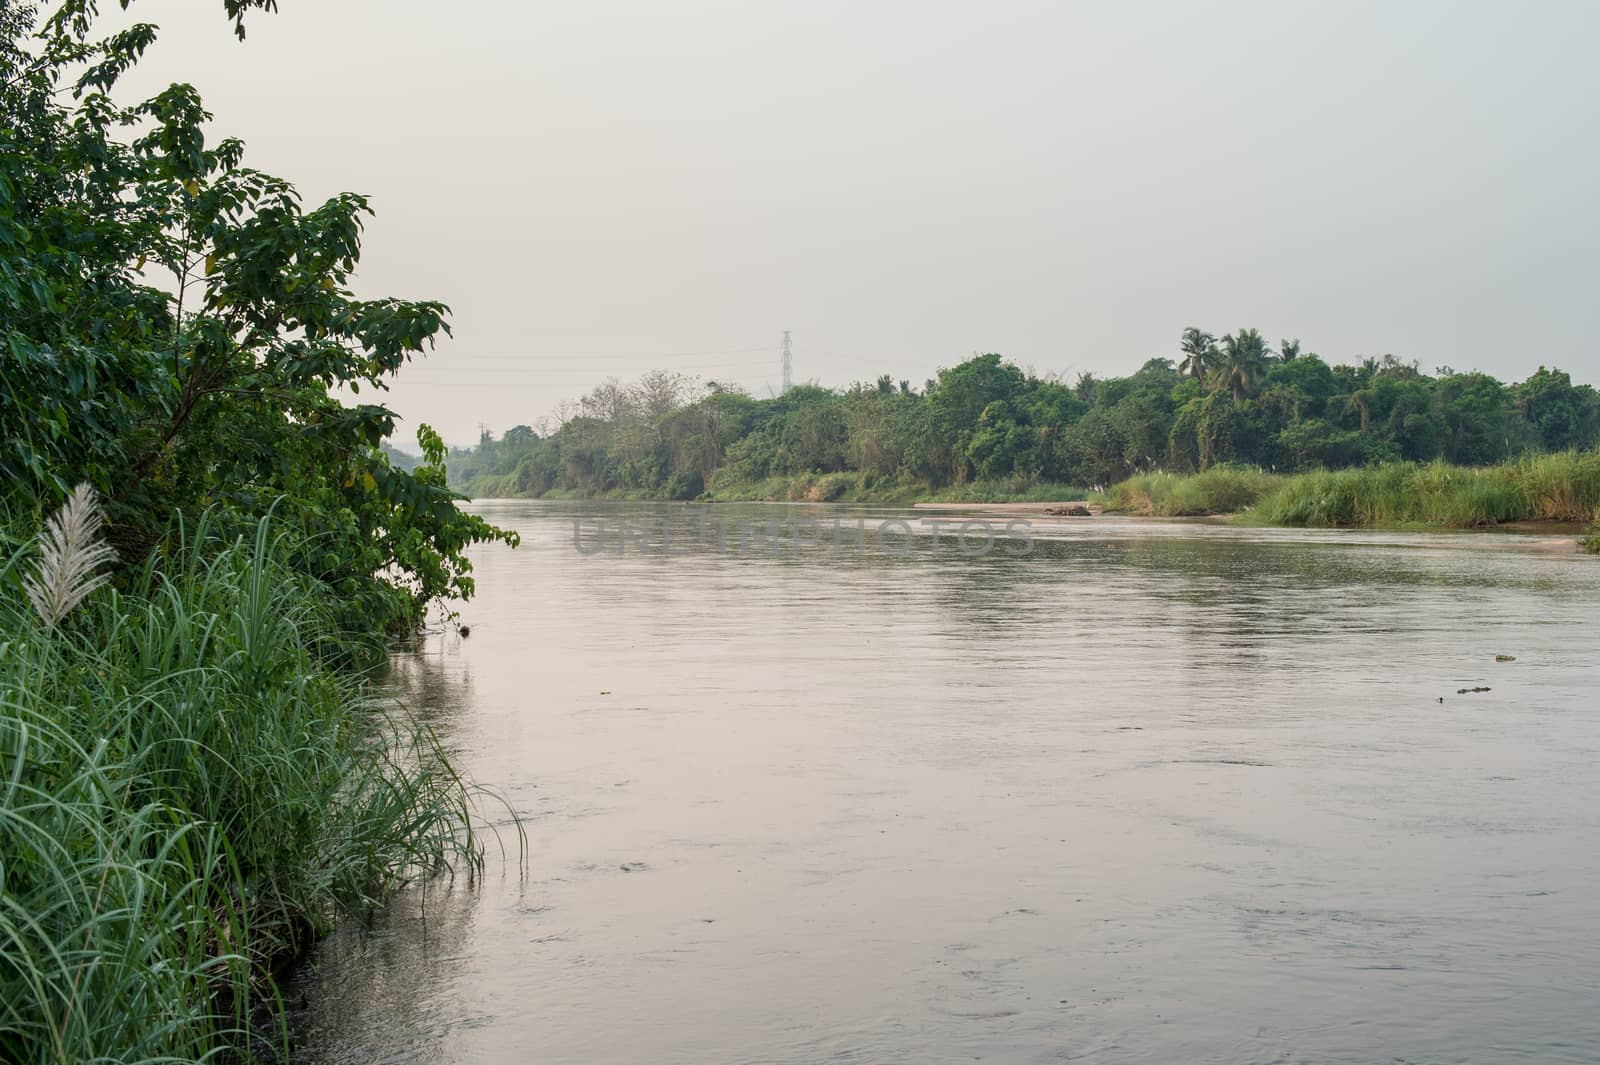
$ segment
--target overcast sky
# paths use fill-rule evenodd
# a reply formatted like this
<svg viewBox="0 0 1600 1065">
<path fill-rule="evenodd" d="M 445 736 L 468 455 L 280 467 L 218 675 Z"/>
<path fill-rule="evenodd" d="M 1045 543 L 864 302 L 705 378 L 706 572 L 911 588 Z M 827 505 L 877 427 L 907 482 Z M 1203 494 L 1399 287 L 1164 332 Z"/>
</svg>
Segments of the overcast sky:
<svg viewBox="0 0 1600 1065">
<path fill-rule="evenodd" d="M 838 386 L 886 373 L 918 382 L 978 351 L 997 351 L 1041 373 L 1129 373 L 1150 356 L 1171 355 L 1186 324 L 1221 332 L 1250 324 L 1339 362 L 1384 353 L 1520 378 L 1543 362 L 1600 384 L 1593 320 L 1600 274 L 1600 65 L 1593 61 L 1600 6 L 1586 2 L 1003 2 L 751 0 L 281 0 L 281 13 L 251 18 L 245 44 L 234 43 L 218 0 L 137 0 L 130 14 L 164 28 L 136 85 L 193 81 L 217 116 L 216 133 L 244 138 L 249 163 L 295 181 L 309 200 L 349 188 L 373 199 L 360 292 L 441 299 L 453 306 L 455 338 L 402 374 L 389 399 L 410 425 L 429 420 L 455 443 L 536 419 L 605 378 L 664 368 L 741 384 L 762 396 L 780 383 L 780 331 L 794 330 L 796 378 Z"/>
</svg>

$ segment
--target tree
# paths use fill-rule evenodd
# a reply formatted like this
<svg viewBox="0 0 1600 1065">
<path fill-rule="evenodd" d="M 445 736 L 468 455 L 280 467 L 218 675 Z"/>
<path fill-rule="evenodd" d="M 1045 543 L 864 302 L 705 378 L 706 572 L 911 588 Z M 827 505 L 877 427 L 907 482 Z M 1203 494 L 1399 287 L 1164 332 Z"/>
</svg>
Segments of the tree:
<svg viewBox="0 0 1600 1065">
<path fill-rule="evenodd" d="M 1219 356 L 1205 385 L 1166 358 L 1151 358 L 1129 376 L 1100 378 L 1080 374 L 1076 386 L 1031 376 L 992 353 L 942 371 L 923 397 L 886 374 L 854 384 L 844 394 L 809 385 L 763 401 L 713 387 L 711 394 L 651 420 L 636 405 L 613 422 L 592 419 L 570 424 L 535 445 L 550 476 L 528 474 L 506 439 L 458 456 L 454 470 L 477 491 L 524 491 L 524 483 L 596 492 L 623 487 L 659 496 L 686 498 L 698 493 L 745 495 L 769 477 L 803 477 L 816 472 L 852 471 L 861 475 L 865 493 L 917 487 L 936 488 L 973 478 L 1027 477 L 1100 485 L 1165 464 L 1179 470 L 1200 470 L 1222 463 L 1244 463 L 1285 470 L 1511 453 L 1523 447 L 1588 445 L 1600 431 L 1600 402 L 1588 386 L 1572 386 L 1565 374 L 1544 370 L 1509 392 L 1494 380 L 1435 379 L 1393 354 L 1337 367 L 1285 340 L 1274 357 L 1254 329 L 1226 337 L 1227 359 L 1195 329 L 1190 347 Z M 610 396 L 639 396 L 639 387 L 612 382 L 601 391 Z M 551 456 L 568 455 L 567 474 Z"/>
<path fill-rule="evenodd" d="M 1454 374 L 1441 379 L 1434 395 L 1434 410 L 1443 428 L 1442 455 L 1448 462 L 1468 465 L 1484 465 L 1500 461 L 1516 447 L 1515 410 L 1510 393 L 1501 382 L 1485 374 L 1474 372 Z"/>
<path fill-rule="evenodd" d="M 1180 361 L 1180 372 L 1196 380 L 1204 380 L 1214 369 L 1216 360 L 1215 337 L 1195 327 L 1189 327 L 1184 330 L 1180 343 L 1180 350 L 1185 357 Z"/>
<path fill-rule="evenodd" d="M 1512 390 L 1515 403 L 1540 447 L 1551 451 L 1594 446 L 1600 431 L 1600 410 L 1594 390 L 1588 386 L 1573 386 L 1569 373 L 1540 366 L 1537 372 Z"/>
<path fill-rule="evenodd" d="M 359 298 L 350 289 L 368 209 L 366 198 L 347 192 L 308 211 L 289 182 L 244 166 L 241 142 L 208 138 L 209 116 L 192 86 L 177 84 L 131 107 L 112 99 L 117 84 L 155 39 L 155 28 L 144 23 L 95 39 L 95 4 L 69 0 L 39 26 L 35 48 L 19 44 L 35 23 L 30 7 L 0 0 L 0 109 L 0 455 L 10 492 L 35 511 L 55 505 L 69 484 L 87 479 L 107 496 L 114 540 L 126 560 L 137 561 L 161 539 L 172 515 L 211 507 L 247 519 L 269 509 L 318 543 L 304 563 L 352 607 L 352 626 L 414 627 L 431 600 L 472 593 L 465 547 L 474 541 L 516 538 L 461 510 L 432 461 L 410 473 L 391 466 L 379 445 L 394 432 L 395 415 L 379 403 L 342 403 L 335 393 L 375 389 L 447 331 L 447 308 L 434 301 Z M 239 33 L 247 9 L 272 9 L 273 0 L 226 0 Z"/>
<path fill-rule="evenodd" d="M 1215 365 L 1214 378 L 1217 387 L 1227 389 L 1236 401 L 1242 401 L 1253 392 L 1266 372 L 1270 360 L 1266 343 L 1256 329 L 1241 329 L 1237 335 L 1231 334 L 1223 336 Z"/>
<path fill-rule="evenodd" d="M 965 481 L 974 471 L 966 449 L 983 413 L 995 401 L 1012 401 L 1025 390 L 1026 380 L 1019 367 L 1003 361 L 998 354 L 989 353 L 976 356 L 952 368 L 940 371 L 937 383 L 928 395 L 934 431 L 938 434 L 935 443 L 942 446 L 950 476 L 959 481 Z"/>
</svg>

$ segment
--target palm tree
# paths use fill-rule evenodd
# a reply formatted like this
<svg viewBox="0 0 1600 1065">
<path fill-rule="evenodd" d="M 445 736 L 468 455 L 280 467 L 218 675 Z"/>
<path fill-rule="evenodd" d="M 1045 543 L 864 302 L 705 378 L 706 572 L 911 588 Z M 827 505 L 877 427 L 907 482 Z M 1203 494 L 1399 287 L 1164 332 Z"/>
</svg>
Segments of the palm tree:
<svg viewBox="0 0 1600 1065">
<path fill-rule="evenodd" d="M 1078 398 L 1086 402 L 1092 402 L 1094 393 L 1099 382 L 1092 372 L 1087 371 L 1079 373 L 1074 390 Z"/>
<path fill-rule="evenodd" d="M 1237 402 L 1246 398 L 1255 387 L 1268 366 L 1269 356 L 1267 344 L 1256 329 L 1241 329 L 1237 335 L 1228 334 L 1223 337 L 1215 375 L 1218 387 L 1227 387 Z"/>
<path fill-rule="evenodd" d="M 1180 364 L 1181 372 L 1197 380 L 1201 380 L 1213 369 L 1215 361 L 1215 337 L 1195 327 L 1189 327 L 1184 330 L 1180 343 L 1180 350 L 1185 355 Z"/>
<path fill-rule="evenodd" d="M 1292 340 L 1284 339 L 1280 341 L 1280 361 L 1285 363 L 1290 362 L 1299 357 L 1301 353 L 1301 341 L 1297 338 Z"/>
</svg>

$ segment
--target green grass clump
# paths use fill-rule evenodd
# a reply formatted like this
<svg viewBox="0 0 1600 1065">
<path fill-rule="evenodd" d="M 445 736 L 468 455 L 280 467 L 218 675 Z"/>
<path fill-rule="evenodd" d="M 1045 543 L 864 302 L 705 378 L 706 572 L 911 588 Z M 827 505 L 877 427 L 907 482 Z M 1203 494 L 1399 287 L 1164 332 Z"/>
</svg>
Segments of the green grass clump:
<svg viewBox="0 0 1600 1065">
<path fill-rule="evenodd" d="M 1417 525 L 1456 528 L 1476 528 L 1517 521 L 1587 521 L 1600 505 L 1600 454 L 1570 452 L 1519 459 L 1499 466 L 1478 468 L 1456 467 L 1437 461 L 1430 464 L 1391 463 L 1373 467 L 1310 473 L 1288 478 L 1280 489 L 1262 501 L 1257 514 L 1262 521 L 1273 524 L 1326 527 L 1367 527 Z"/>
<path fill-rule="evenodd" d="M 1600 452 L 1570 452 L 1525 457 L 1495 467 L 1458 467 L 1439 461 L 1427 464 L 1399 463 L 1281 476 L 1255 469 L 1223 466 L 1190 476 L 1156 472 L 1138 475 L 1111 487 L 1104 495 L 1108 509 L 1159 516 L 1222 514 L 1250 511 L 1249 521 L 1265 524 L 1311 527 L 1418 527 L 1477 528 L 1518 521 L 1588 522 L 1600 514 Z"/>
<path fill-rule="evenodd" d="M 1041 481 L 1025 476 L 1013 476 L 1004 478 L 974 481 L 962 485 L 924 491 L 918 501 L 964 503 L 1041 502 L 1070 502 L 1088 498 L 1088 493 L 1081 487 L 1057 482 Z"/>
<path fill-rule="evenodd" d="M 1289 478 L 1274 492 L 1261 501 L 1254 515 L 1257 520 L 1270 524 L 1319 527 L 1390 525 L 1404 523 L 1414 504 L 1409 484 L 1410 466 L 1392 465 L 1336 471 L 1316 471 Z"/>
<path fill-rule="evenodd" d="M 1570 451 L 1526 458 L 1516 464 L 1521 488 L 1526 498 L 1528 511 L 1533 518 L 1544 520 L 1583 521 L 1600 515 L 1600 450 L 1585 452 Z"/>
<path fill-rule="evenodd" d="M 210 1060 L 244 1044 L 261 1019 L 251 1012 L 274 1001 L 272 967 L 325 932 L 340 913 L 372 907 L 407 879 L 451 868 L 476 873 L 483 852 L 471 829 L 469 794 L 430 732 L 374 705 L 358 681 L 324 668 L 312 648 L 338 638 L 322 600 L 282 561 L 289 547 L 262 523 L 252 540 L 218 545 L 202 527 L 115 588 L 99 589 L 51 626 L 21 588 L 40 567 L 38 547 L 26 544 L 0 563 L 0 1061 L 45 1062 Z"/>
<path fill-rule="evenodd" d="M 1277 487 L 1283 478 L 1252 467 L 1221 466 L 1190 476 L 1159 472 L 1140 474 L 1110 487 L 1103 495 L 1108 509 L 1152 516 L 1196 516 L 1237 513 L 1254 506 L 1261 497 Z"/>
</svg>

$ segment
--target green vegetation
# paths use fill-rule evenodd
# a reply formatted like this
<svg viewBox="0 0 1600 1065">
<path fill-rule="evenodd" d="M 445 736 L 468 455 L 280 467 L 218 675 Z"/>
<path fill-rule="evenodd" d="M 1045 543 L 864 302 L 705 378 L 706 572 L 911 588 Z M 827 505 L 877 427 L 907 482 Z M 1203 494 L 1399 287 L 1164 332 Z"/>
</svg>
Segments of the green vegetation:
<svg viewBox="0 0 1600 1065">
<path fill-rule="evenodd" d="M 1103 494 L 1108 509 L 1157 516 L 1193 516 L 1229 514 L 1248 509 L 1283 482 L 1283 477 L 1252 468 L 1224 466 L 1216 467 L 1199 474 L 1185 476 L 1162 472 L 1137 475 L 1111 487 Z"/>
<path fill-rule="evenodd" d="M 199 94 L 183 84 L 131 105 L 113 98 L 118 83 L 156 38 L 148 24 L 97 37 L 94 0 L 66 0 L 45 12 L 25 0 L 0 0 L 0 863 L 0 1062 L 199 1061 L 249 1053 L 250 1031 L 275 1011 L 274 968 L 326 929 L 337 914 L 372 907 L 407 878 L 479 867 L 466 789 L 426 728 L 379 709 L 349 666 L 380 661 L 389 636 L 416 632 L 433 603 L 472 595 L 468 545 L 516 538 L 460 511 L 445 479 L 443 443 L 425 425 L 417 433 L 421 459 L 404 470 L 379 448 L 396 421 L 383 405 L 340 400 L 376 389 L 448 327 L 440 303 L 358 298 L 351 290 L 367 201 L 347 193 L 308 210 L 288 182 L 244 166 L 240 142 L 210 138 Z M 273 9 L 274 0 L 223 0 L 238 30 L 250 9 Z"/>
<path fill-rule="evenodd" d="M 1389 527 L 1415 525 L 1454 528 L 1473 528 L 1518 521 L 1587 522 L 1600 513 L 1600 451 L 1568 452 L 1527 457 L 1495 466 L 1472 468 L 1443 463 L 1387 463 L 1369 467 L 1278 476 L 1256 470 L 1221 467 L 1188 477 L 1165 474 L 1140 475 L 1113 486 L 1104 495 L 1110 509 L 1157 515 L 1224 514 L 1250 510 L 1250 520 L 1268 524 L 1317 527 Z"/>
<path fill-rule="evenodd" d="M 17 546 L 0 565 L 0 987 L 0 1060 L 19 1062 L 187 1061 L 213 1058 L 220 1047 L 245 1045 L 258 1003 L 271 1000 L 273 966 L 326 929 L 336 913 L 374 905 L 406 878 L 454 864 L 470 873 L 481 864 L 481 849 L 471 834 L 465 791 L 427 729 L 371 705 L 359 684 L 320 665 L 318 648 L 341 634 L 314 580 L 297 570 L 298 546 L 261 521 L 249 539 L 228 540 L 208 519 L 175 541 L 169 558 L 140 565 L 116 589 L 97 585 L 93 501 L 85 488 L 42 544 Z"/>
<path fill-rule="evenodd" d="M 633 386 L 607 381 L 542 430 L 523 425 L 452 453 L 450 467 L 458 489 L 483 496 L 609 495 L 679 499 L 847 499 L 893 503 L 917 499 L 1019 499 L 1074 495 L 1061 485 L 1108 486 L 1143 476 L 1128 505 L 1162 514 L 1234 509 L 1263 488 L 1255 468 L 1279 474 L 1401 463 L 1497 464 L 1524 455 L 1588 449 L 1600 442 L 1600 394 L 1561 371 L 1541 368 L 1525 381 L 1508 386 L 1487 375 L 1442 369 L 1432 375 L 1392 356 L 1335 366 L 1285 340 L 1273 351 L 1253 328 L 1220 338 L 1191 328 L 1180 338 L 1176 359 L 1154 358 L 1129 377 L 1101 379 L 1085 374 L 1072 384 L 1024 372 L 991 353 L 939 372 L 920 389 L 887 376 L 840 391 L 805 385 L 765 400 L 711 383 L 702 389 L 670 373 L 652 373 Z M 1180 479 L 1191 474 L 1209 475 L 1194 484 Z"/>
<path fill-rule="evenodd" d="M 352 633 L 402 632 L 418 628 L 429 603 L 473 591 L 464 549 L 472 542 L 510 536 L 459 510 L 442 474 L 443 449 L 425 426 L 418 434 L 424 462 L 411 472 L 396 468 L 379 448 L 396 427 L 393 414 L 378 403 L 343 404 L 337 396 L 384 388 L 385 380 L 447 330 L 445 306 L 435 302 L 359 298 L 348 288 L 359 258 L 366 199 L 345 193 L 307 210 L 290 183 L 245 166 L 242 143 L 208 135 L 208 116 L 194 87 L 178 84 L 131 106 L 113 97 L 117 84 L 155 39 L 155 27 L 142 24 L 96 38 L 95 3 L 67 0 L 43 17 L 25 0 L 0 0 L 0 417 L 0 481 L 6 510 L 37 523 L 80 480 L 94 485 L 106 501 L 110 538 L 125 561 L 141 560 L 163 543 L 174 514 L 216 508 L 219 522 L 247 530 L 271 507 L 303 547 L 294 568 L 320 581 Z M 234 20 L 272 0 L 225 0 Z"/>
</svg>

